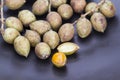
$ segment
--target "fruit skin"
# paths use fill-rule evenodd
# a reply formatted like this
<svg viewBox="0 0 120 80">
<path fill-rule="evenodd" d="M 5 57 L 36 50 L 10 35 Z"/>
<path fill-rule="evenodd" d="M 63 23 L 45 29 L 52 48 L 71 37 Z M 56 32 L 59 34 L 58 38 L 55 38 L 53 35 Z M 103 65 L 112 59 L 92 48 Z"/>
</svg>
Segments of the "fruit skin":
<svg viewBox="0 0 120 80">
<path fill-rule="evenodd" d="M 74 26 L 70 23 L 66 23 L 62 25 L 59 30 L 58 33 L 60 37 L 61 42 L 64 42 L 69 41 L 73 38 L 74 34 Z"/>
<path fill-rule="evenodd" d="M 66 3 L 68 1 L 66 0 L 51 0 L 51 3 L 52 7 L 57 8 L 61 5 Z"/>
<path fill-rule="evenodd" d="M 70 3 L 73 9 L 76 13 L 80 13 L 83 12 L 84 9 L 86 5 L 86 0 L 71 0 Z"/>
<path fill-rule="evenodd" d="M 26 30 L 25 36 L 29 41 L 31 46 L 33 47 L 37 46 L 35 45 L 38 44 L 41 40 L 40 36 L 37 32 L 30 30 Z"/>
<path fill-rule="evenodd" d="M 48 10 L 49 4 L 48 0 L 36 0 L 32 7 L 32 12 L 36 15 L 41 15 L 45 14 Z"/>
<path fill-rule="evenodd" d="M 107 26 L 107 22 L 105 17 L 102 13 L 98 12 L 95 12 L 91 17 L 91 19 L 90 19 L 94 29 L 99 32 L 102 32 L 102 34 L 105 30 Z"/>
<path fill-rule="evenodd" d="M 26 0 L 5 0 L 5 4 L 8 8 L 12 10 L 16 10 L 22 7 L 26 2 Z"/>
<path fill-rule="evenodd" d="M 35 21 L 36 19 L 35 15 L 30 11 L 28 10 L 23 10 L 19 12 L 18 17 L 21 21 L 22 21 L 23 25 L 27 26 L 31 23 Z"/>
<path fill-rule="evenodd" d="M 8 28 L 4 30 L 6 31 L 2 34 L 3 38 L 5 41 L 6 42 L 10 44 L 14 44 L 13 43 L 16 37 L 20 35 L 20 34 L 16 29 L 12 28 Z"/>
<path fill-rule="evenodd" d="M 57 32 L 56 32 L 52 30 L 51 30 L 47 32 L 43 35 L 43 41 L 47 43 L 51 48 L 51 49 L 55 49 L 59 44 L 60 40 L 58 35 Z"/>
<path fill-rule="evenodd" d="M 23 26 L 22 23 L 18 18 L 14 17 L 8 17 L 5 22 L 7 28 L 13 28 L 19 31 L 20 32 L 24 31 L 23 30 Z"/>
<path fill-rule="evenodd" d="M 73 14 L 73 10 L 71 6 L 67 4 L 63 4 L 59 6 L 57 11 L 61 16 L 62 18 L 66 20 L 71 18 Z"/>
<path fill-rule="evenodd" d="M 66 65 L 67 61 L 67 58 L 64 53 L 58 52 L 56 53 L 52 56 L 52 62 L 56 67 L 60 68 Z"/>
<path fill-rule="evenodd" d="M 82 38 L 85 38 L 90 35 L 90 34 L 92 30 L 92 25 L 90 21 L 86 18 L 80 18 L 77 23 L 76 26 L 78 35 Z"/>
<path fill-rule="evenodd" d="M 23 36 L 18 36 L 14 41 L 14 47 L 16 51 L 18 54 L 27 58 L 29 54 L 30 50 L 30 44 L 28 39 Z"/>
<path fill-rule="evenodd" d="M 42 35 L 46 32 L 50 30 L 51 28 L 50 23 L 49 25 L 48 21 L 42 20 L 38 20 L 33 22 L 29 25 L 30 27 L 30 29 L 35 31 L 39 33 L 41 35 Z"/>
<path fill-rule="evenodd" d="M 51 52 L 51 50 L 48 44 L 44 42 L 40 42 L 42 43 L 38 43 L 35 48 L 35 52 L 38 58 L 42 59 L 46 59 L 50 56 Z"/>
<path fill-rule="evenodd" d="M 115 8 L 114 4 L 109 0 L 105 0 L 105 4 L 104 2 L 100 7 L 100 11 L 106 16 L 104 17 L 110 18 L 115 16 L 116 9 Z"/>
<path fill-rule="evenodd" d="M 50 24 L 53 30 L 58 30 L 62 23 L 62 19 L 60 15 L 56 12 L 50 12 L 47 16 L 47 20 Z"/>
<path fill-rule="evenodd" d="M 96 9 L 97 5 L 97 3 L 95 2 L 91 2 L 87 4 L 85 8 L 85 12 L 88 12 L 92 10 L 92 9 Z M 90 16 L 94 13 L 93 12 L 88 15 Z M 98 10 L 97 8 L 96 13 Z"/>
<path fill-rule="evenodd" d="M 80 49 L 80 48 L 77 44 L 70 42 L 67 42 L 63 43 L 57 47 L 58 52 L 61 52 L 65 54 L 66 55 L 71 55 L 75 53 L 76 51 Z"/>
</svg>

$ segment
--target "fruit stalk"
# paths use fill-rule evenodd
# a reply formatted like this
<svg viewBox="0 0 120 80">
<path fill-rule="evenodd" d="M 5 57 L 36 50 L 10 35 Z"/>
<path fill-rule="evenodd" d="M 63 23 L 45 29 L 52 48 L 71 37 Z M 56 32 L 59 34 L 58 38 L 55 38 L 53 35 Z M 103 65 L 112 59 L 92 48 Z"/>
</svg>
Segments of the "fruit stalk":
<svg viewBox="0 0 120 80">
<path fill-rule="evenodd" d="M 0 4 L 1 13 L 0 11 L 1 17 L 1 29 L 0 30 L 1 34 L 4 34 L 4 16 L 3 12 L 4 0 L 1 0 L 1 6 Z"/>
</svg>

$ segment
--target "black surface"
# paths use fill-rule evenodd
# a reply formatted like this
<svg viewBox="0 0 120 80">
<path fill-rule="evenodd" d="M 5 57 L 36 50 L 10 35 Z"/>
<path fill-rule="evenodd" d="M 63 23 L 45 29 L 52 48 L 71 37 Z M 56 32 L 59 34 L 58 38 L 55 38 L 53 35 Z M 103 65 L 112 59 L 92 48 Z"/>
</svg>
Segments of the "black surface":
<svg viewBox="0 0 120 80">
<path fill-rule="evenodd" d="M 73 39 L 73 42 L 77 43 L 81 48 L 77 53 L 73 55 L 68 57 L 68 61 L 66 67 L 59 69 L 58 69 L 52 65 L 51 61 L 51 57 L 47 60 L 41 60 L 37 58 L 34 52 L 34 49 L 31 49 L 31 51 L 29 57 L 26 59 L 16 54 L 12 45 L 10 45 L 4 42 L 1 35 L 0 36 L 0 80 L 120 80 L 120 19 L 119 21 L 120 15 L 119 5 L 120 1 L 118 0 L 113 0 L 111 1 L 115 4 L 117 12 L 116 11 L 116 16 L 113 18 L 108 20 L 108 25 L 107 29 L 104 34 L 99 33 L 95 31 L 92 32 L 92 33 L 88 38 L 84 39 L 79 38 L 77 34 L 76 33 Z M 4 6 L 5 17 L 12 16 L 17 16 L 18 11 L 13 11 L 9 10 L 5 7 Z M 27 0 L 28 2 L 25 6 L 20 9 L 31 9 L 32 2 L 35 2 L 31 0 Z M 76 14 L 72 19 L 67 22 L 72 22 L 79 17 Z M 94 1 L 98 2 L 100 0 L 87 0 L 87 2 Z M 41 16 L 43 17 L 41 18 L 45 18 L 45 16 Z M 38 17 L 39 20 L 41 17 Z"/>
</svg>

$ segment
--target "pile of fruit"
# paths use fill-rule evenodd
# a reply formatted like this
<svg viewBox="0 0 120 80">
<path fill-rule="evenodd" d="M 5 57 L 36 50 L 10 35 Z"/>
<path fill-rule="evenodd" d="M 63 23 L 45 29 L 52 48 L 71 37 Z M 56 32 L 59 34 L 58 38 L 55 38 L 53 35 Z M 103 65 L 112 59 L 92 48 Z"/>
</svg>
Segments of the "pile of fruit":
<svg viewBox="0 0 120 80">
<path fill-rule="evenodd" d="M 7 6 L 7 8 L 14 11 L 22 7 L 28 1 L 26 0 L 1 0 L 1 28 L 0 30 L 4 41 L 10 44 L 13 44 L 14 46 L 15 51 L 20 55 L 26 57 L 28 57 L 30 50 L 31 47 L 35 47 L 35 53 L 38 58 L 42 59 L 46 59 L 52 54 L 51 50 L 57 49 L 59 51 L 55 53 L 54 53 L 52 57 L 52 63 L 57 67 L 61 67 L 65 66 L 67 61 L 67 57 L 66 56 L 74 54 L 74 53 L 80 49 L 80 47 L 76 44 L 72 42 L 70 42 L 71 40 L 74 36 L 75 31 L 74 28 L 75 23 L 76 25 L 76 32 L 78 33 L 79 37 L 84 38 L 88 37 L 92 31 L 92 28 L 97 31 L 103 33 L 105 30 L 107 26 L 107 22 L 106 18 L 109 18 L 114 17 L 115 13 L 115 8 L 113 3 L 109 0 L 102 0 L 98 3 L 94 2 L 87 3 L 86 0 L 70 0 L 69 4 L 68 5 L 67 0 L 37 0 L 33 3 L 32 7 L 32 11 L 28 10 L 23 10 L 19 11 L 18 16 L 18 17 L 11 16 L 5 19 L 4 17 L 3 6 Z M 64 20 L 68 20 L 72 17 L 74 13 L 78 13 L 81 14 L 80 18 L 75 21 L 72 23 L 68 23 L 62 24 L 63 19 Z M 35 15 L 40 16 L 41 16 L 45 14 L 48 13 L 46 16 L 46 20 L 37 20 Z M 24 35 L 20 35 L 24 28 L 25 29 L 26 29 Z M 58 10 L 56 11 L 51 11 L 51 8 L 55 8 Z M 90 16 L 90 19 L 87 19 L 86 16 Z M 4 26 L 5 23 L 6 29 Z"/>
</svg>

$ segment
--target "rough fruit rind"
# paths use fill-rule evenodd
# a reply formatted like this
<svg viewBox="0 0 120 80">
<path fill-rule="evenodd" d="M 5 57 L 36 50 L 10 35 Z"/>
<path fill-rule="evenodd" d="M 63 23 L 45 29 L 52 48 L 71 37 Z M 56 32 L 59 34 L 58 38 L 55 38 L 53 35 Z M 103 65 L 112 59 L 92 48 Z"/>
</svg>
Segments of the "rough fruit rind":
<svg viewBox="0 0 120 80">
<path fill-rule="evenodd" d="M 28 57 L 30 50 L 30 44 L 28 39 L 23 36 L 18 36 L 14 41 L 14 47 L 17 53 L 22 56 L 27 57 Z"/>
<path fill-rule="evenodd" d="M 48 44 L 44 42 L 41 42 L 37 44 L 35 48 L 35 52 L 38 58 L 42 59 L 46 59 L 50 56 L 51 52 L 51 50 Z"/>
</svg>

